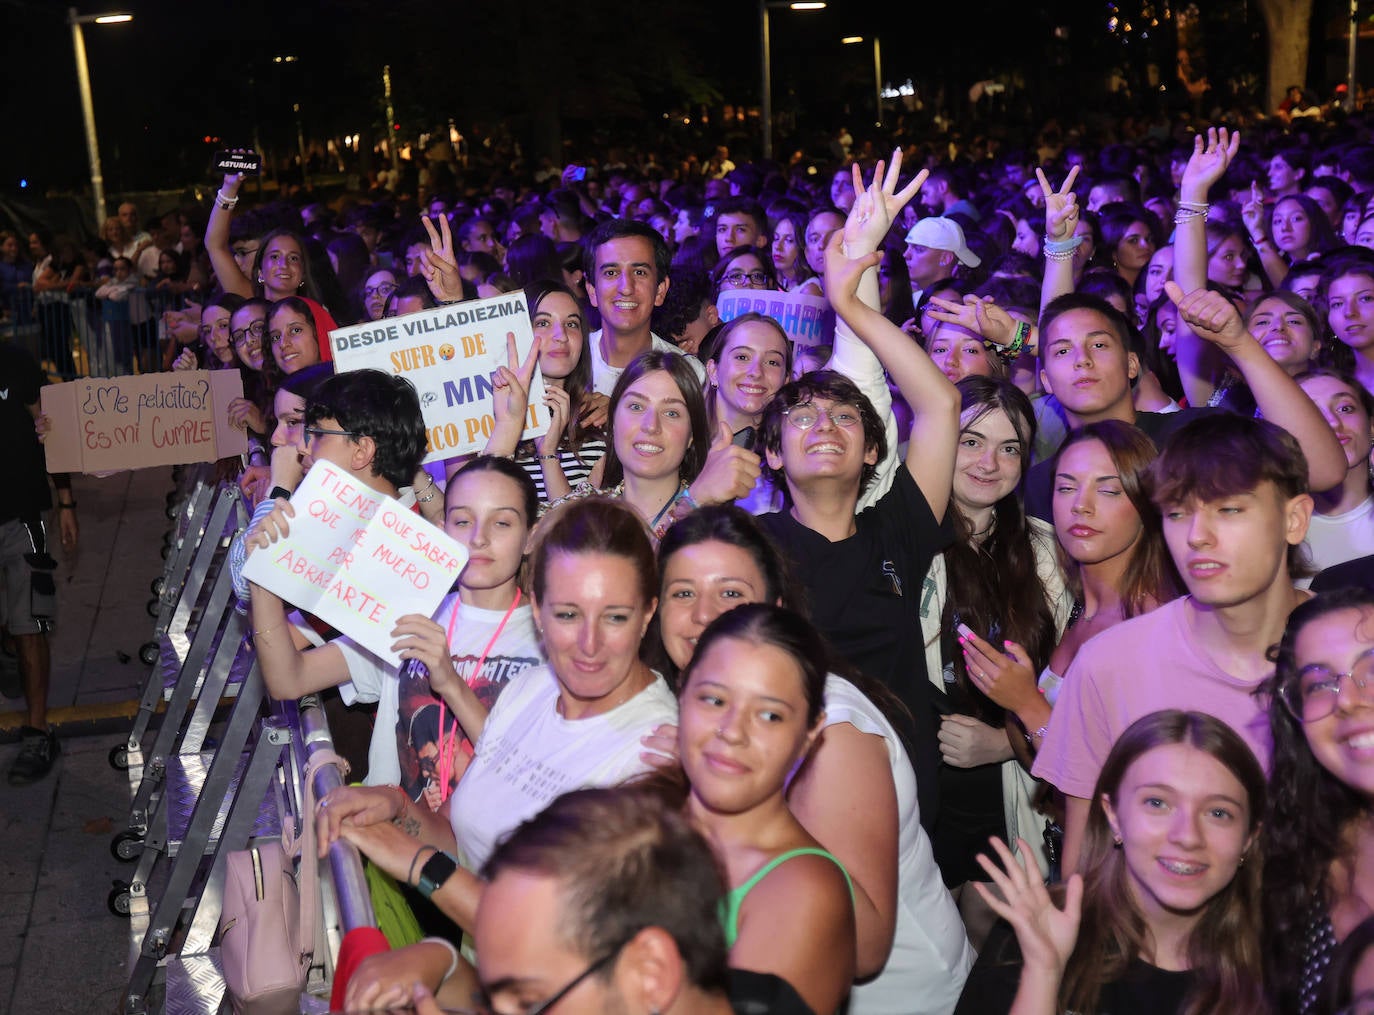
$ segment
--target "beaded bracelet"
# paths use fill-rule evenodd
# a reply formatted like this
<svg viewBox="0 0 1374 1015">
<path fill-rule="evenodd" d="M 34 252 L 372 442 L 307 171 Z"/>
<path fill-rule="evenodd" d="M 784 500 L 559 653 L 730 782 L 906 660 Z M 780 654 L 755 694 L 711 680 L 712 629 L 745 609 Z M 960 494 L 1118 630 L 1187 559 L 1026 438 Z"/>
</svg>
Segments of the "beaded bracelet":
<svg viewBox="0 0 1374 1015">
<path fill-rule="evenodd" d="M 239 200 L 237 196 L 231 197 L 224 195 L 221 188 L 216 194 L 216 199 L 218 206 L 225 210 L 231 210 L 235 207 Z"/>
<path fill-rule="evenodd" d="M 1049 260 L 1059 262 L 1065 262 L 1073 260 L 1075 255 L 1073 251 L 1061 252 L 1057 252 L 1046 249 L 1043 255 Z"/>
</svg>

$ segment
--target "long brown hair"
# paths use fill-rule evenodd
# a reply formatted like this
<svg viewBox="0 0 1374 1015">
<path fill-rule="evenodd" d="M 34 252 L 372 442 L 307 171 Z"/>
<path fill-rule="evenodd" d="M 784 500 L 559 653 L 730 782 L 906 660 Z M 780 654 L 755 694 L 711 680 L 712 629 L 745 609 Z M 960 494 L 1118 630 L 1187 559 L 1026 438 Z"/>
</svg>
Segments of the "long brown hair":
<svg viewBox="0 0 1374 1015">
<path fill-rule="evenodd" d="M 1055 461 L 1070 447 L 1088 441 L 1097 441 L 1103 445 L 1113 463 L 1125 494 L 1142 520 L 1142 533 L 1133 550 L 1122 580 L 1121 597 L 1124 620 L 1149 612 L 1182 594 L 1182 584 L 1162 533 L 1160 514 L 1152 499 L 1152 464 L 1159 454 L 1153 441 L 1135 426 L 1116 420 L 1104 420 L 1073 431 L 1061 447 Z M 1067 584 L 1077 602 L 1082 598 L 1082 583 L 1077 564 L 1064 553 L 1061 545 L 1060 553 Z"/>
<path fill-rule="evenodd" d="M 1014 489 L 994 506 L 993 530 L 981 542 L 975 541 L 971 524 L 958 509 L 950 514 L 956 538 L 944 555 L 947 580 L 941 631 L 946 638 L 952 638 L 959 623 L 965 623 L 985 637 L 1015 641 L 1025 647 L 1037 670 L 1046 664 L 1055 642 L 1056 625 L 1037 567 L 1032 539 L 1018 491 Z M 1035 426 L 1033 411 L 1027 396 L 1008 380 L 975 375 L 963 378 L 957 386 L 961 396 L 961 431 L 971 428 L 993 411 L 1004 411 L 1015 432 L 1024 474 L 1034 440 Z M 1005 722 L 1005 711 L 985 697 L 968 678 L 962 652 L 950 645 L 944 656 L 952 663 L 957 681 L 982 721 L 1000 728 Z"/>
<path fill-rule="evenodd" d="M 1117 848 L 1102 800 L 1105 795 L 1116 806 L 1123 778 L 1132 764 L 1155 747 L 1183 744 L 1208 754 L 1238 779 L 1248 796 L 1250 835 L 1257 833 L 1266 803 L 1265 775 L 1249 746 L 1225 722 L 1203 713 L 1169 710 L 1150 714 L 1133 723 L 1116 742 L 1103 765 L 1091 801 L 1080 864 L 1084 879 L 1083 907 L 1077 943 L 1065 969 L 1060 999 L 1063 1008 L 1087 1015 L 1096 1010 L 1102 987 L 1122 977 L 1132 960 L 1149 954 L 1149 931 L 1134 899 L 1123 851 Z M 1195 981 L 1182 1010 L 1187 1015 L 1217 1012 L 1268 1012 L 1264 991 L 1260 939 L 1261 862 L 1241 863 L 1231 881 L 1207 903 L 1188 940 L 1188 962 Z"/>
</svg>

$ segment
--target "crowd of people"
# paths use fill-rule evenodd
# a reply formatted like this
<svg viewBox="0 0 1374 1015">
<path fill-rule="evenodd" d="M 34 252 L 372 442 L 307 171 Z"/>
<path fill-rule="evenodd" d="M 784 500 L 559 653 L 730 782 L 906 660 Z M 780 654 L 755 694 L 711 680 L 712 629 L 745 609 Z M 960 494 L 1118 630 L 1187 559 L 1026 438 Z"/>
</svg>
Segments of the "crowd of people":
<svg viewBox="0 0 1374 1015">
<path fill-rule="evenodd" d="M 1356 137 L 1264 135 L 1257 145 L 1215 128 L 1179 144 L 1060 147 L 973 164 L 902 157 L 811 176 L 768 163 L 732 164 L 695 181 L 576 166 L 537 185 L 501 179 L 486 193 L 239 211 L 241 178 L 225 176 L 203 234 L 206 297 L 170 359 L 177 368 L 240 369 L 246 395 L 228 409 L 252 449 L 232 470 L 256 510 L 231 555 L 267 688 L 280 699 L 338 686 L 345 701 L 376 704 L 365 782 L 320 801 L 320 841 L 353 841 L 375 868 L 374 887 L 413 905 L 348 983 L 352 1008 L 422 1000 L 514 1011 L 949 1013 L 1366 1011 L 1374 996 L 1374 312 L 1374 146 Z M 435 616 L 404 616 L 393 633 L 400 669 L 239 575 L 244 559 L 291 534 L 293 490 L 319 462 L 416 509 L 468 548 L 468 565 Z M 481 453 L 427 468 L 420 401 L 406 380 L 369 370 L 334 372 L 328 332 L 344 325 L 512 291 L 524 293 L 536 344 L 493 375 L 495 425 Z M 821 295 L 836 314 L 833 337 L 803 345 L 764 313 L 720 320 L 720 294 L 740 288 Z M 521 439 L 534 372 L 542 376 L 548 433 Z"/>
</svg>

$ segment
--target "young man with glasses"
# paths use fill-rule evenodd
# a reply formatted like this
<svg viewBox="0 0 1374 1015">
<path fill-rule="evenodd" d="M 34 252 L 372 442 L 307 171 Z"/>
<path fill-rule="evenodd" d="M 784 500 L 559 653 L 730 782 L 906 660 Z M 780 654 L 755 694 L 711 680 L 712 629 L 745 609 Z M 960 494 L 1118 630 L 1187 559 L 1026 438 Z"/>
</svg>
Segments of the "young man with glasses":
<svg viewBox="0 0 1374 1015">
<path fill-rule="evenodd" d="M 1068 669 L 1048 724 L 1032 738 L 1043 738 L 1032 773 L 1059 788 L 1067 797 L 1063 870 L 1075 870 L 1092 793 L 1101 765 L 1116 738 L 1135 720 L 1162 708 L 1202 711 L 1222 719 L 1246 740 L 1267 770 L 1272 749 L 1266 703 L 1254 693 L 1273 670 L 1268 651 L 1280 641 L 1289 613 L 1307 596 L 1292 585 L 1304 566 L 1302 545 L 1314 505 L 1307 486 L 1307 462 L 1295 438 L 1272 423 L 1226 412 L 1199 417 L 1175 432 L 1152 467 L 1153 501 L 1162 514 L 1165 542 L 1190 594 L 1108 629 L 1082 646 Z"/>
<path fill-rule="evenodd" d="M 886 686 L 908 707 L 911 719 L 901 726 L 917 776 L 922 823 L 932 828 L 936 809 L 936 737 L 919 615 L 923 579 L 933 559 L 951 539 L 944 521 L 950 496 L 959 426 L 959 393 L 923 350 L 877 311 L 876 248 L 892 218 L 915 193 L 920 179 L 896 194 L 900 160 L 878 184 L 861 193 L 842 232 L 833 236 L 826 250 L 826 291 L 839 317 L 830 369 L 809 373 L 783 387 L 765 410 L 758 437 L 768 469 L 784 497 L 785 509 L 759 520 L 785 553 L 806 593 L 812 618 L 842 656 L 869 678 Z M 896 461 L 897 432 L 884 370 L 915 412 L 905 465 Z"/>
</svg>

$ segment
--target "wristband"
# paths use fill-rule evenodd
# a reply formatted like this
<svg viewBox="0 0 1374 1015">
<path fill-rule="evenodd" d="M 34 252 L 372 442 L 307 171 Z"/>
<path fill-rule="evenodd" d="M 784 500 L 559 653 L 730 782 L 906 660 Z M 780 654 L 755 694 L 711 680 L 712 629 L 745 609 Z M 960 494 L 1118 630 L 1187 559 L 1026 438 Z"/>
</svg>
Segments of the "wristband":
<svg viewBox="0 0 1374 1015">
<path fill-rule="evenodd" d="M 442 851 L 437 851 L 424 864 L 421 868 L 416 888 L 424 898 L 428 899 L 453 876 L 457 869 L 458 865 L 455 859 Z"/>
<path fill-rule="evenodd" d="M 221 188 L 216 194 L 216 204 L 221 208 L 225 210 L 231 210 L 235 207 L 239 200 L 238 196 L 230 197 L 225 195 Z"/>
<path fill-rule="evenodd" d="M 438 848 L 427 844 L 419 846 L 413 858 L 409 868 L 406 881 L 408 885 L 415 883 L 415 869 L 421 857 L 427 850 L 433 853 L 438 853 Z"/>
<path fill-rule="evenodd" d="M 1046 235 L 1043 241 L 1043 249 L 1046 254 L 1070 254 L 1078 248 L 1084 241 L 1084 236 L 1076 235 L 1063 240 L 1055 240 Z"/>
<path fill-rule="evenodd" d="M 292 492 L 281 486 L 274 486 L 269 493 L 269 500 L 281 499 L 290 500 Z"/>
<path fill-rule="evenodd" d="M 700 510 L 700 506 L 693 496 L 689 487 L 683 490 L 679 495 L 678 500 L 686 502 L 692 510 Z"/>
<path fill-rule="evenodd" d="M 1024 734 L 1026 742 L 1030 747 L 1034 748 L 1037 741 L 1043 741 L 1048 732 L 1048 723 L 1040 727 L 1032 733 Z"/>
<path fill-rule="evenodd" d="M 437 494 L 437 484 L 433 477 L 427 474 L 431 484 L 425 490 L 425 494 L 416 496 L 417 503 L 429 503 Z"/>
<path fill-rule="evenodd" d="M 560 461 L 560 455 L 556 453 L 552 454 L 538 454 L 534 455 L 534 459 L 541 461 Z"/>
</svg>

